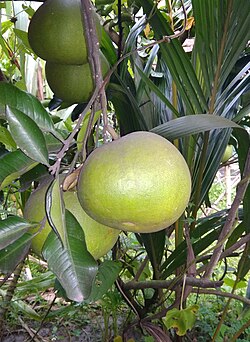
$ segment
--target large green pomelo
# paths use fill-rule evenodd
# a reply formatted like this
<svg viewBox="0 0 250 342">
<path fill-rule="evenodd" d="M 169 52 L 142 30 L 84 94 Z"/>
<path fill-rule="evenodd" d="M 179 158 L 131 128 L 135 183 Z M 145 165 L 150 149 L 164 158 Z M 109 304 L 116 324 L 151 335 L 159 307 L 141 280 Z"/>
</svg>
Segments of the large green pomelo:
<svg viewBox="0 0 250 342">
<path fill-rule="evenodd" d="M 97 259 L 106 254 L 114 245 L 120 232 L 117 230 L 103 225 L 95 221 L 85 213 L 80 204 L 77 197 L 76 192 L 65 192 L 63 196 L 66 208 L 75 216 L 82 228 L 85 234 L 85 238 L 88 249 L 95 259 Z M 37 190 L 32 193 L 26 204 L 24 212 L 24 217 L 30 221 L 39 222 L 45 217 L 45 196 L 48 186 L 48 182 L 38 187 Z M 32 239 L 31 246 L 32 250 L 38 255 L 41 256 L 41 251 L 47 237 L 51 230 L 50 224 L 46 221 L 45 227 L 41 231 L 41 232 Z M 31 231 L 34 233 L 39 230 L 37 228 Z"/>
<path fill-rule="evenodd" d="M 34 14 L 31 20 L 28 31 L 28 37 L 30 45 L 36 54 L 43 59 L 54 62 L 66 64 L 82 64 L 87 62 L 87 50 L 82 17 L 81 12 L 81 0 L 47 0 Z M 96 24 L 99 40 L 101 37 L 101 27 L 98 16 L 93 10 L 93 17 Z"/>
<path fill-rule="evenodd" d="M 87 63 L 80 65 L 67 65 L 49 62 L 46 62 L 45 70 L 46 74 L 47 81 L 50 87 L 56 96 L 64 101 L 64 102 L 73 103 L 87 102 L 91 96 L 94 90 L 94 85 L 91 73 L 90 65 Z M 109 65 L 104 55 L 100 51 L 100 59 L 103 75 L 105 75 L 109 69 Z"/>
<path fill-rule="evenodd" d="M 147 132 L 133 132 L 113 142 L 104 145 L 97 149 L 89 156 L 84 165 L 79 176 L 77 190 L 79 200 L 83 208 L 92 218 L 101 223 L 117 229 L 142 233 L 155 232 L 170 226 L 182 215 L 189 201 L 191 189 L 191 181 L 188 167 L 182 155 L 170 142 L 156 134 Z"/>
</svg>

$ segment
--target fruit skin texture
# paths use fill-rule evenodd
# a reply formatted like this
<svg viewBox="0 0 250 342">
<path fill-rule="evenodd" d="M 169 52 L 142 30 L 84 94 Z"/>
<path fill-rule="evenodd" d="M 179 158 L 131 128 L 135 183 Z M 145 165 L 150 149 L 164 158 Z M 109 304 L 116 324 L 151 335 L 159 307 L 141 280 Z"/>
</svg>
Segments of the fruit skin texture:
<svg viewBox="0 0 250 342">
<path fill-rule="evenodd" d="M 117 229 L 141 233 L 156 232 L 169 226 L 181 216 L 189 200 L 191 189 L 191 181 L 188 167 L 182 155 L 170 142 L 156 134 L 148 132 L 133 132 L 113 142 L 104 145 L 97 149 L 89 156 L 84 165 L 79 176 L 77 190 L 79 201 L 84 209 L 92 218 L 101 223 Z"/>
<path fill-rule="evenodd" d="M 81 0 L 47 0 L 34 14 L 31 20 L 28 31 L 28 37 L 30 45 L 36 54 L 43 59 L 54 62 L 66 64 L 82 64 L 87 62 L 87 50 L 81 13 Z M 101 28 L 97 14 L 93 14 L 97 27 L 97 31 L 101 37 Z"/>
<path fill-rule="evenodd" d="M 114 245 L 120 232 L 119 231 L 103 225 L 95 221 L 86 214 L 80 205 L 77 197 L 76 192 L 65 192 L 63 196 L 66 208 L 75 216 L 82 228 L 85 234 L 85 238 L 88 249 L 95 259 L 98 259 L 107 253 Z M 24 211 L 24 217 L 30 221 L 39 222 L 42 220 L 45 215 L 45 195 L 49 184 L 45 183 L 38 187 L 37 190 L 32 193 L 27 202 Z M 51 230 L 51 228 L 47 220 L 45 226 L 32 240 L 31 247 L 35 254 L 41 256 L 42 247 L 47 237 Z M 34 233 L 40 228 L 36 228 L 31 231 Z"/>
<path fill-rule="evenodd" d="M 87 63 L 80 65 L 66 65 L 49 62 L 46 62 L 45 70 L 46 74 L 47 81 L 50 87 L 56 96 L 64 101 L 64 102 L 73 103 L 87 102 L 91 96 L 93 92 L 94 88 L 93 79 L 92 80 L 90 65 Z M 105 75 L 109 69 L 109 65 L 104 55 L 100 51 L 100 58 L 103 75 Z"/>
<path fill-rule="evenodd" d="M 221 160 L 222 163 L 225 163 L 232 157 L 233 153 L 233 145 L 227 145 L 227 146 Z"/>
</svg>

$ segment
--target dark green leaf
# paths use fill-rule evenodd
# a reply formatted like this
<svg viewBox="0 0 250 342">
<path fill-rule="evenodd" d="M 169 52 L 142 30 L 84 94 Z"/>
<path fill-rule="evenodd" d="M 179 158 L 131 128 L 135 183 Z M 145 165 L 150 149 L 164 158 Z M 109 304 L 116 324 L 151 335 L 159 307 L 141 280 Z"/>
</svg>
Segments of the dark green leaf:
<svg viewBox="0 0 250 342">
<path fill-rule="evenodd" d="M 46 165 L 49 165 L 48 158 L 48 151 L 46 146 L 46 142 L 42 132 L 35 122 L 28 116 L 17 109 L 7 106 L 6 111 L 6 115 L 13 138 L 22 151 L 29 157 L 34 160 Z"/>
<path fill-rule="evenodd" d="M 167 139 L 172 140 L 186 136 L 196 134 L 214 129 L 221 128 L 230 128 L 228 127 L 243 128 L 234 122 L 225 118 L 218 116 L 207 114 L 200 114 L 198 115 L 190 115 L 178 118 L 165 123 L 152 129 L 151 131 L 167 138 Z"/>
<path fill-rule="evenodd" d="M 187 53 L 185 52 L 178 39 L 174 39 L 167 43 L 160 44 L 160 50 L 165 62 L 169 69 L 177 88 L 180 93 L 189 113 L 204 113 L 207 109 L 207 103 L 196 75 Z M 169 24 L 163 14 L 157 9 L 152 0 L 139 0 L 139 1 L 145 12 L 154 31 L 156 40 L 162 39 L 166 35 L 172 35 L 173 32 Z M 152 14 L 152 10 L 154 7 L 153 16 Z"/>
<path fill-rule="evenodd" d="M 147 130 L 147 126 L 136 100 L 130 91 L 123 84 L 122 86 L 114 83 L 110 83 L 108 89 L 109 97 L 113 104 L 115 108 L 116 114 L 120 124 L 122 132 L 129 133 L 133 131 L 143 130 Z"/>
<path fill-rule="evenodd" d="M 172 110 L 172 112 L 177 116 L 175 117 L 179 117 L 179 113 L 178 112 L 172 104 L 166 97 L 152 81 L 146 76 L 144 72 L 138 68 L 137 69 L 142 79 L 145 83 L 150 89 L 151 91 L 155 93 L 164 104 Z"/>
<path fill-rule="evenodd" d="M 60 182 L 59 178 L 56 178 L 51 184 L 48 189 L 46 195 L 46 206 L 45 204 L 47 217 L 50 225 L 56 234 L 60 239 L 61 240 L 63 245 L 65 246 L 67 237 L 65 218 L 65 208 L 62 195 L 62 191 L 60 187 Z"/>
<path fill-rule="evenodd" d="M 243 280 L 245 276 L 246 276 L 250 269 L 250 242 L 248 242 L 245 246 L 244 251 L 239 261 L 237 269 L 237 275 L 239 280 Z"/>
<path fill-rule="evenodd" d="M 39 181 L 46 177 L 49 177 L 48 168 L 45 166 L 41 164 L 39 164 L 33 168 L 29 171 L 24 174 L 20 177 L 20 183 L 21 187 L 20 190 L 23 191 L 28 189 L 31 185 L 33 181 Z"/>
<path fill-rule="evenodd" d="M 23 174 L 30 170 L 38 164 L 38 163 L 26 156 L 22 151 L 18 150 L 2 155 L 0 158 L 1 167 L 0 170 L 0 190 L 11 183 L 13 181 L 20 177 Z"/>
<path fill-rule="evenodd" d="M 67 229 L 65 238 L 66 242 L 65 246 L 63 247 L 58 237 L 52 231 L 49 235 L 43 247 L 43 255 L 47 261 L 50 269 L 51 269 L 66 292 L 68 298 L 77 302 L 81 302 L 90 296 L 94 280 L 98 270 L 97 263 L 87 250 L 84 234 L 81 227 L 75 218 L 70 212 L 66 210 L 66 225 Z"/>
<path fill-rule="evenodd" d="M 0 82 L 0 104 L 5 106 L 9 106 L 17 109 L 29 116 L 43 131 L 48 131 L 53 133 L 57 136 L 59 136 L 58 132 L 55 129 L 52 119 L 48 113 L 37 98 L 30 94 L 23 91 L 11 84 L 6 82 Z"/>
<path fill-rule="evenodd" d="M 32 224 L 28 222 L 20 217 L 16 216 L 11 216 L 4 220 L 0 220 L 0 250 L 15 242 L 17 240 L 26 232 L 31 228 L 33 228 L 37 226 L 36 224 Z"/>
<path fill-rule="evenodd" d="M 1 250 L 0 251 L 0 272 L 5 273 L 12 273 L 13 271 L 16 267 L 24 258 L 27 254 L 29 250 L 32 237 L 33 237 L 31 233 L 26 233 L 23 235 L 17 240 L 13 243 Z"/>
<path fill-rule="evenodd" d="M 105 260 L 104 262 L 100 264 L 92 290 L 90 297 L 88 298 L 88 302 L 96 301 L 102 298 L 102 297 L 111 287 L 117 278 L 121 270 L 121 265 L 120 263 L 115 261 Z"/>
<path fill-rule="evenodd" d="M 152 265 L 157 266 L 155 265 L 160 265 L 163 255 L 165 247 L 166 234 L 165 230 L 163 230 L 158 232 L 145 234 L 140 234 L 140 237 L 142 240 Z"/>
</svg>

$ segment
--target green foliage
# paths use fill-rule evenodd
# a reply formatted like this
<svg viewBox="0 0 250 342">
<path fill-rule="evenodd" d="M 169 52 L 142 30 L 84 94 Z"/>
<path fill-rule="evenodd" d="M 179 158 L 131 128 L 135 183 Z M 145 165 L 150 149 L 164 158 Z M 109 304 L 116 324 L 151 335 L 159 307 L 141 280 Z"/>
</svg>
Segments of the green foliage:
<svg viewBox="0 0 250 342">
<path fill-rule="evenodd" d="M 191 330 L 193 327 L 195 323 L 199 306 L 197 305 L 192 305 L 192 306 L 179 310 L 175 309 L 169 310 L 165 318 L 164 323 L 168 329 L 172 328 L 176 329 L 176 332 L 178 336 L 184 336 L 187 332 L 187 330 Z"/>
<path fill-rule="evenodd" d="M 120 1 L 109 1 L 95 0 L 95 6 L 105 22 L 100 47 L 113 69 L 106 87 L 108 114 L 98 108 L 92 116 L 89 104 L 79 104 L 86 117 L 75 131 L 74 115 L 80 107 L 67 107 L 55 98 L 46 109 L 38 98 L 37 78 L 44 75 L 44 62 L 40 61 L 41 72 L 37 74 L 37 62 L 27 40 L 28 16 L 33 16 L 34 9 L 23 4 L 13 3 L 18 20 L 15 24 L 7 18 L 13 16 L 11 2 L 0 3 L 2 15 L 0 41 L 0 96 L 0 186 L 1 194 L 0 249 L 0 273 L 11 273 L 28 253 L 32 235 L 27 231 L 35 225 L 22 219 L 22 210 L 31 190 L 52 171 L 56 173 L 71 172 L 73 188 L 75 179 L 72 171 L 82 163 L 94 147 L 114 138 L 115 134 L 123 135 L 137 130 L 150 131 L 162 135 L 175 144 L 186 159 L 192 178 L 192 196 L 184 214 L 174 225 L 156 234 L 121 235 L 119 242 L 111 253 L 97 263 L 87 251 L 84 236 L 77 221 L 65 210 L 58 177 L 47 194 L 46 205 L 47 216 L 54 231 L 44 247 L 43 255 L 52 271 L 17 286 L 17 295 L 12 302 L 12 310 L 20 310 L 35 319 L 40 319 L 35 311 L 23 301 L 14 301 L 19 295 L 24 295 L 33 289 L 39 291 L 51 287 L 55 280 L 60 283 L 69 299 L 89 303 L 101 300 L 107 331 L 109 319 L 122 305 L 121 293 L 134 313 L 132 325 L 147 319 L 163 317 L 167 329 L 181 336 L 189 336 L 202 342 L 205 335 L 210 341 L 219 322 L 219 312 L 223 311 L 225 300 L 198 302 L 200 308 L 189 303 L 192 287 L 187 286 L 184 300 L 190 305 L 180 311 L 180 294 L 184 274 L 201 281 L 217 243 L 224 248 L 225 266 L 229 260 L 228 254 L 238 256 L 233 265 L 236 277 L 232 277 L 229 268 L 222 269 L 220 262 L 213 266 L 210 282 L 224 276 L 223 291 L 238 291 L 245 288 L 250 266 L 249 259 L 250 243 L 241 243 L 250 230 L 249 145 L 250 72 L 249 41 L 250 3 L 244 0 L 183 0 L 189 25 L 180 37 L 162 38 L 180 31 L 183 25 L 183 9 L 180 1 L 170 1 L 161 7 L 152 0 Z M 206 209 L 223 190 L 214 181 L 221 164 L 221 159 L 229 141 L 234 140 L 235 153 L 234 158 L 239 164 L 241 182 L 235 190 L 236 199 L 242 186 L 247 186 L 241 200 L 228 209 L 222 200 L 218 212 Z M 217 337 L 220 342 L 236 333 L 248 318 L 242 316 L 241 305 L 230 306 Z M 67 316 L 78 311 L 73 305 L 48 314 L 48 320 L 58 314 Z M 235 209 L 235 223 L 227 234 L 221 236 L 224 227 L 228 225 L 228 214 Z M 129 290 L 126 286 L 131 281 L 140 285 L 140 281 L 149 282 L 149 287 Z M 53 96 L 45 81 L 41 89 L 47 103 Z M 148 324 L 151 336 L 160 339 L 162 332 Z M 188 53 L 182 40 L 188 36 L 194 44 Z M 152 281 L 168 281 L 164 288 L 150 287 Z M 244 340 L 249 340 L 249 328 L 243 334 Z M 60 104 L 56 110 L 50 108 L 55 101 Z M 15 212 L 12 196 L 16 192 Z M 244 249 L 240 255 L 236 244 Z M 167 303 L 175 308 L 168 311 Z M 56 218 L 58 208 L 62 216 Z M 117 326 L 113 326 L 114 330 L 118 336 Z M 117 59 L 124 56 L 117 66 Z"/>
</svg>

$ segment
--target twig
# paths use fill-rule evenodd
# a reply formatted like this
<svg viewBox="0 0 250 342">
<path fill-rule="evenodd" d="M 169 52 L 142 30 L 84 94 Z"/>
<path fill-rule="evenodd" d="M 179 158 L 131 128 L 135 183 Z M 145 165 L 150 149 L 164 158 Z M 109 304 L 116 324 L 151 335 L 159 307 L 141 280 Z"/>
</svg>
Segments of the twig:
<svg viewBox="0 0 250 342">
<path fill-rule="evenodd" d="M 250 241 L 250 233 L 249 233 L 243 237 L 238 241 L 230 247 L 223 252 L 222 253 L 218 261 L 219 261 L 229 256 L 238 256 L 238 253 L 237 255 L 233 255 L 233 252 L 240 248 L 243 245 Z M 210 259 L 211 256 L 207 255 L 197 259 L 198 262 L 200 262 L 204 260 Z M 197 271 L 198 275 L 206 269 L 206 265 L 202 265 Z"/>
<path fill-rule="evenodd" d="M 237 213 L 238 209 L 247 189 L 250 179 L 250 149 L 249 149 L 247 157 L 243 174 L 243 178 L 238 185 L 238 188 L 233 202 L 224 226 L 223 226 L 222 230 L 218 239 L 218 245 L 215 249 L 209 263 L 206 268 L 204 276 L 205 277 L 209 278 L 211 275 L 215 266 L 220 259 L 223 249 L 223 245 L 224 245 L 223 241 L 228 234 L 229 234 L 233 227 Z"/>
<path fill-rule="evenodd" d="M 127 303 L 129 307 L 133 310 L 139 320 L 142 315 L 142 310 L 141 306 L 137 303 L 129 291 L 123 287 L 127 284 L 124 284 L 122 280 L 119 278 L 118 278 L 115 283 L 119 291 Z"/>
<path fill-rule="evenodd" d="M 216 290 L 208 289 L 203 289 L 197 288 L 199 289 L 193 289 L 192 292 L 200 294 L 204 294 L 213 295 L 230 298 L 238 300 L 248 305 L 250 305 L 250 299 L 232 293 L 224 292 Z"/>
<path fill-rule="evenodd" d="M 38 334 L 42 327 L 51 309 L 54 304 L 57 297 L 56 298 L 56 294 L 55 294 L 53 299 L 49 306 L 47 311 L 40 324 L 40 325 L 33 336 L 31 340 L 31 342 L 35 341 L 35 338 L 40 335 L 38 335 Z"/>
<path fill-rule="evenodd" d="M 143 271 L 147 264 L 149 259 L 147 255 L 141 264 L 137 272 L 134 277 L 134 280 L 132 281 L 138 281 Z"/>
<path fill-rule="evenodd" d="M 173 280 L 150 280 L 148 281 L 139 281 L 141 282 L 132 281 L 125 283 L 124 282 L 123 288 L 126 289 L 136 289 L 157 288 L 167 288 L 173 284 Z M 199 279 L 192 277 L 186 277 L 185 283 L 188 285 L 201 288 L 216 288 L 222 286 L 223 282 L 224 281 L 211 281 L 207 279 Z M 178 285 L 182 284 L 183 283 L 183 279 L 181 279 L 177 281 L 172 289 L 173 289 Z"/>
<path fill-rule="evenodd" d="M 35 331 L 26 324 L 25 323 L 21 318 L 22 317 L 18 317 L 19 322 L 20 320 L 21 325 L 29 335 L 32 339 L 35 333 Z M 39 342 L 44 341 L 41 336 L 37 336 L 39 337 L 34 339 L 35 342 Z"/>
</svg>

